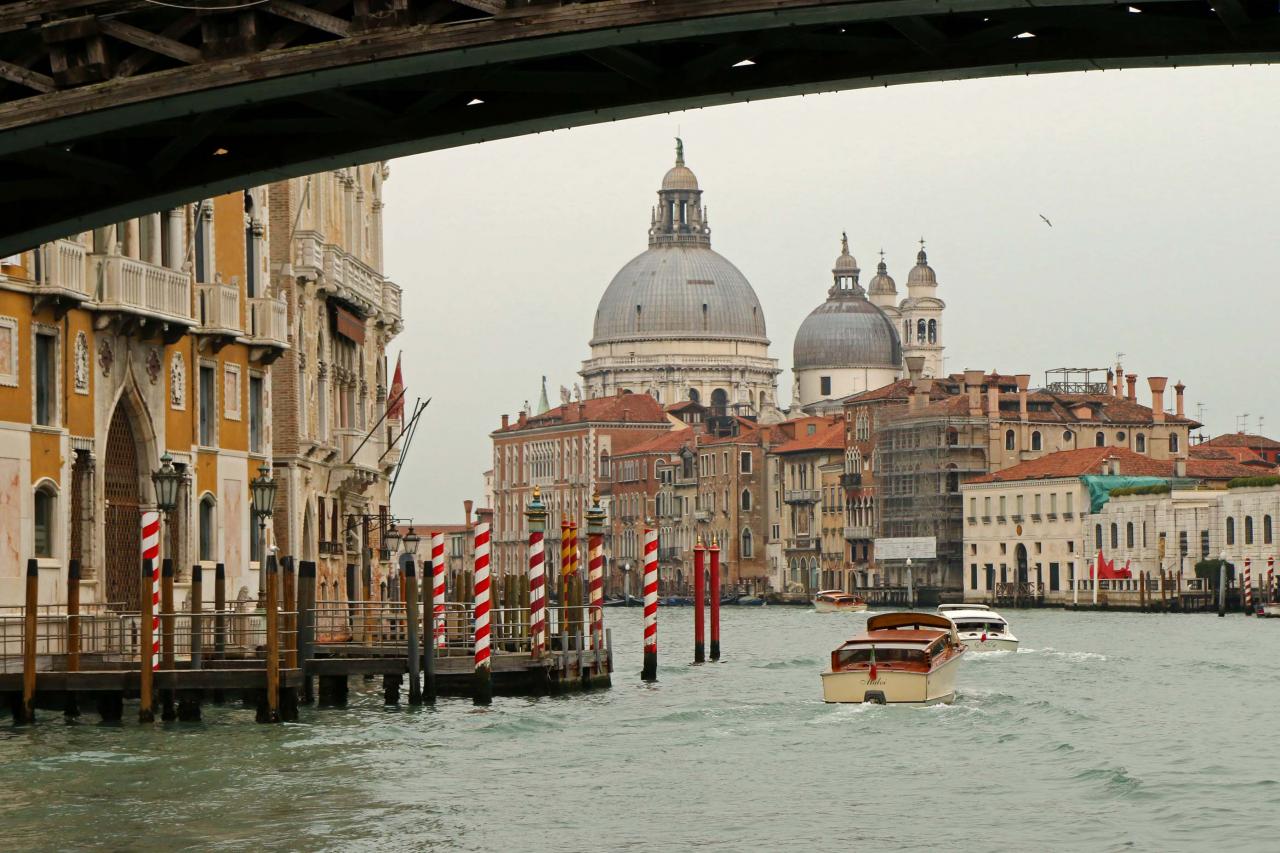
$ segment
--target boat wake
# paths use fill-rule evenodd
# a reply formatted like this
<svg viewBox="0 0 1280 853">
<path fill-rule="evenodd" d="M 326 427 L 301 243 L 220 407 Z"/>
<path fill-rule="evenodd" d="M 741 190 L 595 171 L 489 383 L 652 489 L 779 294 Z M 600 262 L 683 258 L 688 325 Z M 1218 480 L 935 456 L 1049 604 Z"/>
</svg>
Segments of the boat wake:
<svg viewBox="0 0 1280 853">
<path fill-rule="evenodd" d="M 1048 646 L 1042 649 L 1019 648 L 1016 654 L 1035 654 L 1074 661 L 1105 661 L 1109 660 L 1108 656 L 1098 653 L 1079 651 L 1060 651 Z"/>
</svg>

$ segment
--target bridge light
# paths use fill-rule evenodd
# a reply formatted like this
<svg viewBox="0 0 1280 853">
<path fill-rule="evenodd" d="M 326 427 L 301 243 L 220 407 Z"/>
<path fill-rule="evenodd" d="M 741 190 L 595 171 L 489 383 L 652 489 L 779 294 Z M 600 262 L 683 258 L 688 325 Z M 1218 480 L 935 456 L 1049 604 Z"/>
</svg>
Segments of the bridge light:
<svg viewBox="0 0 1280 853">
<path fill-rule="evenodd" d="M 1143 11 L 1141 9 L 1133 6 L 1129 6 L 1127 10 L 1129 14 L 1139 14 Z"/>
<path fill-rule="evenodd" d="M 1018 39 L 1035 38 L 1036 36 L 1033 32 L 1026 31 L 1013 37 L 1014 39 Z"/>
<path fill-rule="evenodd" d="M 468 102 L 467 106 L 481 105 L 485 103 L 482 99 L 474 98 Z"/>
<path fill-rule="evenodd" d="M 213 152 L 213 156 L 223 156 L 229 154 L 228 150 L 222 147 L 218 147 Z"/>
<path fill-rule="evenodd" d="M 738 62 L 731 67 L 745 67 L 754 66 L 756 63 L 752 60 L 748 58 Z"/>
</svg>

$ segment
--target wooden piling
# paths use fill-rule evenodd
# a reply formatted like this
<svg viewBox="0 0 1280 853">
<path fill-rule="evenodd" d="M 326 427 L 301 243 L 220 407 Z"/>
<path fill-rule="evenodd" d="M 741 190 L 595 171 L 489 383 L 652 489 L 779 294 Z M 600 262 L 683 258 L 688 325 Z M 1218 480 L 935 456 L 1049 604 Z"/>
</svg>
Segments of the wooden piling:
<svg viewBox="0 0 1280 853">
<path fill-rule="evenodd" d="M 79 671 L 80 665 L 81 637 L 80 616 L 80 598 L 81 564 L 79 559 L 70 559 L 68 567 L 67 605 L 67 671 L 72 672 Z"/>
<path fill-rule="evenodd" d="M 313 678 L 306 671 L 307 662 L 311 659 L 315 642 L 316 568 L 315 561 L 303 561 L 299 564 L 298 583 L 298 645 L 299 663 L 303 671 L 302 702 L 310 705 L 314 700 L 314 691 Z"/>
<path fill-rule="evenodd" d="M 356 613 L 357 602 L 360 598 L 357 584 L 356 567 L 355 563 L 347 563 L 345 572 L 346 594 L 348 605 L 348 628 L 350 635 L 354 640 L 357 636 Z"/>
<path fill-rule="evenodd" d="M 160 615 L 161 623 L 161 668 L 167 671 L 174 670 L 175 662 L 174 568 L 172 558 L 164 558 L 162 562 Z M 161 692 L 161 718 L 165 721 L 172 721 L 177 718 L 174 691 L 166 689 Z"/>
<path fill-rule="evenodd" d="M 20 714 L 15 714 L 15 722 L 26 724 L 35 723 L 35 706 L 38 629 L 38 560 L 32 557 L 27 563 L 24 616 L 23 645 L 23 690 Z"/>
<path fill-rule="evenodd" d="M 286 556 L 281 560 L 282 598 L 282 629 L 285 633 L 284 641 L 285 657 L 285 668 L 294 669 L 298 666 L 297 631 L 297 605 L 298 601 L 294 557 Z"/>
<path fill-rule="evenodd" d="M 140 631 L 139 658 L 140 664 L 140 698 L 139 723 L 154 723 L 153 698 L 153 686 L 154 682 L 152 665 L 153 635 L 153 605 L 152 596 L 153 578 L 152 559 L 143 559 L 140 577 L 139 593 Z"/>
<path fill-rule="evenodd" d="M 265 709 L 260 709 L 259 722 L 279 722 L 279 676 L 280 660 L 279 656 L 278 593 L 277 565 L 275 556 L 270 554 L 267 558 L 266 598 L 265 607 L 266 633 L 265 644 L 266 686 Z"/>
<path fill-rule="evenodd" d="M 421 654 L 419 642 L 418 621 L 420 613 L 418 598 L 418 590 L 414 555 L 405 554 L 401 557 L 402 573 L 405 595 L 405 606 L 407 629 L 407 649 L 409 684 L 409 705 L 421 705 L 422 695 L 419 673 Z"/>
<path fill-rule="evenodd" d="M 1147 578 L 1147 573 L 1141 570 L 1138 577 L 1139 583 L 1139 604 L 1140 610 L 1145 611 L 1147 608 L 1147 596 L 1146 592 Z"/>
<path fill-rule="evenodd" d="M 191 566 L 191 580 L 189 604 L 190 628 L 189 634 L 190 654 L 190 669 L 195 670 L 203 669 L 203 567 L 199 562 Z M 179 720 L 185 722 L 198 722 L 201 718 L 201 692 L 197 690 L 180 691 L 177 706 L 177 715 Z"/>
<path fill-rule="evenodd" d="M 225 656 L 226 646 L 226 593 L 225 564 L 217 563 L 215 569 L 215 604 L 214 627 L 214 647 L 215 655 L 220 659 Z"/>
</svg>

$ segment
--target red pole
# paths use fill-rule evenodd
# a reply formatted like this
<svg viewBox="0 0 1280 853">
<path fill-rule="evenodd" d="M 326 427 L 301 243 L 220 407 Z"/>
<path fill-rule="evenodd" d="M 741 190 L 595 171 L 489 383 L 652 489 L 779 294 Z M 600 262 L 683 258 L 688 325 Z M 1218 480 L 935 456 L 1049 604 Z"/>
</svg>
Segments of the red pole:
<svg viewBox="0 0 1280 853">
<path fill-rule="evenodd" d="M 710 656 L 712 661 L 718 661 L 720 657 L 720 561 L 721 549 L 717 539 L 713 539 L 710 550 Z"/>
<path fill-rule="evenodd" d="M 705 594 L 704 565 L 704 557 L 705 549 L 700 535 L 694 547 L 694 586 L 695 608 L 694 638 L 695 642 L 694 657 L 695 664 L 705 662 L 704 635 Z"/>
</svg>

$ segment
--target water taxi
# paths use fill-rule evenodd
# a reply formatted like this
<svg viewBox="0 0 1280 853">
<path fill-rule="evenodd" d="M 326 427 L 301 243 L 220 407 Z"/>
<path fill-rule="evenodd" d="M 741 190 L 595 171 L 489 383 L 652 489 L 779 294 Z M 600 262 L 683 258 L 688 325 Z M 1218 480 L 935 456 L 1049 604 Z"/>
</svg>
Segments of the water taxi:
<svg viewBox="0 0 1280 853">
<path fill-rule="evenodd" d="M 832 652 L 830 669 L 822 673 L 823 697 L 827 703 L 927 704 L 950 703 L 954 700 L 956 671 L 965 651 L 950 620 L 943 616 L 927 613 L 895 612 L 872 616 L 868 619 L 866 632 L 848 640 Z"/>
<path fill-rule="evenodd" d="M 826 590 L 817 592 L 813 599 L 813 604 L 817 613 L 844 612 L 862 612 L 867 610 L 867 603 L 863 598 L 840 590 Z"/>
<path fill-rule="evenodd" d="M 988 606 L 979 604 L 944 604 L 939 606 L 939 613 L 949 619 L 954 625 L 962 643 L 972 651 L 1017 651 L 1019 639 L 1012 634 L 1005 619 Z"/>
</svg>

